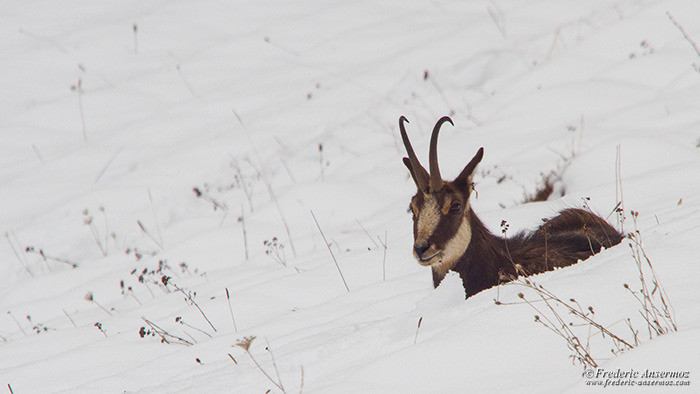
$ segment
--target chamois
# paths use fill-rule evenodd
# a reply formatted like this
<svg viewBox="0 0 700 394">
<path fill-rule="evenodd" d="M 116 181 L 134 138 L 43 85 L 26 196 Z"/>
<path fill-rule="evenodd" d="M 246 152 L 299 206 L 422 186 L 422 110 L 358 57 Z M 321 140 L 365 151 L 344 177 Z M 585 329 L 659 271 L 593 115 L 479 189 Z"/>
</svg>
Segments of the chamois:
<svg viewBox="0 0 700 394">
<path fill-rule="evenodd" d="M 413 254 L 420 265 L 432 267 L 433 285 L 437 287 L 449 270 L 457 272 L 461 277 L 467 298 L 481 291 L 513 278 L 522 273 L 533 274 L 571 265 L 600 251 L 602 247 L 610 247 L 621 242 L 623 236 L 602 218 L 586 210 L 570 208 L 547 220 L 536 231 L 529 233 L 519 233 L 512 237 L 505 238 L 492 234 L 484 225 L 471 208 L 469 198 L 473 188 L 472 178 L 476 167 L 482 159 L 484 150 L 480 148 L 471 160 L 453 181 L 444 181 L 441 177 L 437 157 L 437 139 L 440 128 L 446 122 L 453 124 L 449 117 L 443 117 L 435 125 L 431 136 L 429 150 L 429 173 L 419 162 L 409 140 L 404 125 L 408 120 L 402 115 L 399 120 L 401 136 L 408 155 L 402 159 L 417 186 L 417 192 L 411 200 L 410 209 L 413 214 L 413 231 L 414 237 Z"/>
</svg>

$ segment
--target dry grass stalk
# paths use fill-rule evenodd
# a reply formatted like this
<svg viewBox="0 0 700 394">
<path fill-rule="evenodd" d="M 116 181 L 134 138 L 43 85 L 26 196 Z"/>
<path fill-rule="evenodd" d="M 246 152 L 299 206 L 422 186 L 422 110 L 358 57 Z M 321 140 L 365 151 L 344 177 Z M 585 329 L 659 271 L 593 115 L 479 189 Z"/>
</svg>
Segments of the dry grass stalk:
<svg viewBox="0 0 700 394">
<path fill-rule="evenodd" d="M 7 241 L 20 264 L 31 277 L 34 277 L 33 273 L 30 271 L 26 260 L 26 256 L 25 255 L 21 256 L 25 258 L 21 258 L 14 245 L 11 240 L 8 232 L 5 232 L 5 236 L 7 240 Z"/>
<path fill-rule="evenodd" d="M 161 328 L 156 324 L 152 322 L 144 317 L 141 317 L 144 322 L 150 327 L 149 334 L 158 335 L 161 339 L 161 343 L 177 343 L 185 345 L 193 345 L 193 343 L 178 336 L 173 335 Z M 140 333 L 143 338 L 147 334 L 142 326 Z M 167 339 L 169 338 L 177 342 L 171 342 Z"/>
<path fill-rule="evenodd" d="M 260 178 L 266 186 L 269 195 L 276 207 L 289 241 L 292 252 L 295 258 L 297 257 L 296 251 L 287 222 L 270 183 L 262 167 L 259 170 L 250 160 L 249 163 L 257 172 Z M 258 163 L 262 163 L 260 156 L 248 133 L 247 129 L 240 116 L 234 109 L 232 111 L 238 122 L 241 126 L 252 148 Z"/>
<path fill-rule="evenodd" d="M 311 213 L 315 223 L 317 227 L 332 258 L 338 271 L 343 283 L 345 288 L 346 288 L 347 292 L 350 292 L 349 288 L 347 284 L 337 261 L 321 228 L 312 210 L 310 210 Z"/>
<path fill-rule="evenodd" d="M 18 320 L 14 317 L 10 311 L 7 312 L 7 313 L 15 322 L 25 337 L 27 336 L 26 332 L 23 329 Z"/>
<path fill-rule="evenodd" d="M 68 314 L 65 310 L 65 309 L 62 308 L 62 310 L 66 317 L 67 317 L 74 327 L 74 328 L 78 328 L 77 327 L 73 320 Z"/>
<path fill-rule="evenodd" d="M 226 293 L 226 295 L 230 313 L 234 329 L 234 332 L 237 332 L 237 328 L 233 312 L 232 311 L 230 300 L 229 290 L 226 288 L 225 287 Z"/>
<path fill-rule="evenodd" d="M 637 220 L 639 213 L 635 211 L 631 211 L 634 227 L 634 231 L 628 234 L 629 244 L 636 266 L 638 270 L 641 287 L 639 291 L 632 290 L 628 284 L 623 284 L 623 287 L 629 291 L 639 303 L 642 309 L 640 313 L 647 325 L 649 339 L 665 334 L 672 331 L 677 331 L 677 326 L 675 316 L 675 312 L 670 302 L 668 295 L 660 282 L 649 257 L 644 249 L 641 234 L 637 227 Z M 650 277 L 645 275 L 645 271 L 649 271 Z"/>
<path fill-rule="evenodd" d="M 105 308 L 95 300 L 92 292 L 90 291 L 88 292 L 87 292 L 84 298 L 87 301 L 95 304 L 109 315 L 112 316 L 112 313 L 108 310 Z"/>
<path fill-rule="evenodd" d="M 263 373 L 265 377 L 279 389 L 284 393 L 286 392 L 281 384 L 272 379 L 268 373 L 264 370 L 253 356 L 250 351 L 250 347 L 253 341 L 257 337 L 253 336 L 248 336 L 243 339 L 238 341 L 236 345 L 245 351 L 258 369 Z"/>
<path fill-rule="evenodd" d="M 691 45 L 698 56 L 700 56 L 700 49 L 696 43 L 694 41 L 687 33 L 683 26 L 676 20 L 670 12 L 671 11 L 667 11 L 666 13 L 668 17 L 671 21 L 680 31 L 684 37 Z"/>
<path fill-rule="evenodd" d="M 217 332 L 217 330 L 213 325 L 201 308 L 199 306 L 190 293 L 185 291 L 174 283 L 170 284 L 175 287 L 175 289 L 185 295 L 187 301 L 196 307 L 197 309 L 203 317 L 214 331 Z"/>
</svg>

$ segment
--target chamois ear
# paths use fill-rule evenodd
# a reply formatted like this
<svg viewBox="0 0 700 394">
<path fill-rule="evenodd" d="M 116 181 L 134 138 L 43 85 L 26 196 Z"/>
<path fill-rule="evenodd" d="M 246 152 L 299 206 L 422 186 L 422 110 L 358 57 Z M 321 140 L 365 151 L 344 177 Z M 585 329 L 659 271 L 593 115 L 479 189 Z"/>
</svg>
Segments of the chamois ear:
<svg viewBox="0 0 700 394">
<path fill-rule="evenodd" d="M 411 165 L 410 159 L 408 157 L 404 157 L 403 160 L 404 165 L 406 166 L 409 171 L 411 175 L 411 176 L 418 187 L 418 182 L 416 179 L 415 174 Z"/>
<path fill-rule="evenodd" d="M 482 159 L 484 151 L 482 146 L 454 181 L 454 183 L 461 188 L 465 190 L 470 187 L 472 177 L 475 169 Z"/>
</svg>

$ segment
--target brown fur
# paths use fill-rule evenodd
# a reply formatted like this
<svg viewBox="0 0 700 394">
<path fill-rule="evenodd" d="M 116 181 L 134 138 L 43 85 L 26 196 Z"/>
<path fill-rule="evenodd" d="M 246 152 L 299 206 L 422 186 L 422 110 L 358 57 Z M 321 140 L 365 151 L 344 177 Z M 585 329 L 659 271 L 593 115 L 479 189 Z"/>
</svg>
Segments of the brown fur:
<svg viewBox="0 0 700 394">
<path fill-rule="evenodd" d="M 468 213 L 472 236 L 466 251 L 450 269 L 460 274 L 467 297 L 503 282 L 503 278 L 508 278 L 516 276 L 515 264 L 520 265 L 526 274 L 535 274 L 561 267 L 569 266 L 594 254 L 600 252 L 601 248 L 614 246 L 622 240 L 622 235 L 601 218 L 587 211 L 579 209 L 567 209 L 545 223 L 538 229 L 530 234 L 520 233 L 511 238 L 505 238 L 494 235 L 486 227 L 470 208 Z M 433 281 L 435 288 L 446 275 L 433 268 Z"/>
</svg>

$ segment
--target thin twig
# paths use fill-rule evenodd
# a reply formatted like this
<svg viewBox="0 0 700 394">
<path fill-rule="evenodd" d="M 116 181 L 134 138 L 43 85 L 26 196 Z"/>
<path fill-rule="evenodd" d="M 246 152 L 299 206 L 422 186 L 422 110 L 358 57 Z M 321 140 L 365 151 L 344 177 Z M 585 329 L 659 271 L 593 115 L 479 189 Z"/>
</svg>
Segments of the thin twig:
<svg viewBox="0 0 700 394">
<path fill-rule="evenodd" d="M 356 222 L 362 230 L 367 236 L 374 245 L 375 247 L 379 247 L 379 246 L 366 229 L 357 218 L 356 221 Z"/>
<path fill-rule="evenodd" d="M 188 82 L 184 77 L 181 71 L 181 65 L 177 63 L 176 67 L 178 74 L 183 83 L 187 89 L 191 94 L 195 99 L 196 97 L 196 96 L 191 86 Z"/>
<path fill-rule="evenodd" d="M 416 331 L 414 341 L 414 346 L 417 342 L 417 339 L 419 330 L 421 326 L 422 321 L 422 317 L 420 317 L 418 322 Z"/>
<path fill-rule="evenodd" d="M 193 343 L 180 337 L 170 334 L 166 331 L 161 328 L 157 325 L 144 317 L 141 317 L 143 321 L 151 327 L 154 331 L 156 333 L 162 338 L 165 343 L 171 343 L 165 338 L 168 337 L 176 340 L 180 343 L 188 345 L 193 345 Z"/>
<path fill-rule="evenodd" d="M 154 220 L 157 235 L 160 242 L 160 245 L 163 245 L 163 240 L 161 231 L 160 227 L 158 223 L 158 219 L 156 213 L 154 204 L 150 188 L 147 191 L 149 199 L 149 202 Z"/>
<path fill-rule="evenodd" d="M 247 230 L 245 218 L 245 214 L 243 209 L 243 205 L 241 203 L 241 217 L 240 215 L 237 221 L 241 223 L 243 239 L 245 254 L 245 261 L 249 260 L 248 240 L 247 239 Z"/>
<path fill-rule="evenodd" d="M 113 154 L 103 167 L 96 177 L 94 181 L 94 183 L 98 183 L 98 182 L 110 166 L 117 156 L 121 151 L 121 147 Z"/>
<path fill-rule="evenodd" d="M 133 24 L 133 29 L 134 47 L 134 53 L 137 54 L 138 54 L 138 42 L 137 38 L 138 28 L 137 24 Z"/>
<path fill-rule="evenodd" d="M 79 78 L 76 85 L 71 86 L 71 90 L 76 91 L 78 98 L 79 109 L 81 121 L 82 130 L 82 134 L 84 142 L 88 141 L 87 140 L 85 122 L 82 98 L 83 91 L 82 86 L 82 80 Z"/>
<path fill-rule="evenodd" d="M 286 392 L 283 385 L 279 372 L 274 356 L 271 349 L 268 341 L 265 337 L 266 343 L 266 349 L 269 353 L 272 360 L 273 366 L 275 370 L 277 377 L 277 379 L 283 392 Z"/>
<path fill-rule="evenodd" d="M 176 317 L 175 321 L 180 324 L 191 328 L 200 332 L 204 334 L 210 338 L 213 338 L 212 335 L 211 335 L 205 331 L 197 327 L 191 325 L 185 322 L 180 316 Z"/>
<path fill-rule="evenodd" d="M 172 284 L 176 289 L 177 290 L 181 292 L 186 298 L 188 300 L 196 307 L 207 322 L 214 331 L 217 332 L 217 330 L 213 325 L 209 319 L 207 317 L 203 311 L 189 293 L 187 293 L 181 288 L 175 284 Z"/>
<path fill-rule="evenodd" d="M 25 337 L 27 336 L 26 332 L 25 332 L 20 324 L 17 320 L 12 314 L 9 310 L 7 313 L 15 322 L 19 328 L 22 333 L 23 333 Z"/>
<path fill-rule="evenodd" d="M 40 160 L 41 164 L 45 164 L 45 162 L 40 154 L 36 145 L 34 144 L 32 144 L 32 147 L 35 153 L 39 160 Z"/>
<path fill-rule="evenodd" d="M 239 341 L 236 345 L 244 350 L 249 356 L 256 366 L 265 376 L 268 380 L 284 393 L 286 393 L 281 385 L 270 377 L 269 375 L 260 365 L 255 359 L 249 349 L 252 342 L 255 338 L 255 335 L 250 337 L 245 337 L 244 340 Z"/>
<path fill-rule="evenodd" d="M 341 271 L 338 263 L 334 255 L 324 234 L 312 210 L 310 210 L 312 216 L 328 250 L 331 255 L 332 258 L 339 273 L 343 283 L 348 293 L 350 291 L 349 288 Z"/>
<path fill-rule="evenodd" d="M 277 199 L 270 183 L 262 167 L 258 171 L 260 177 L 267 189 L 271 199 L 275 205 L 285 230 L 295 259 L 297 256 L 296 250 L 290 232 L 289 227 Z M 262 161 L 256 147 L 253 142 L 247 130 L 247 129 L 238 113 L 234 110 L 231 110 L 241 126 L 251 146 L 256 157 L 257 162 L 262 165 Z M 251 162 L 250 164 L 255 168 Z"/>
<path fill-rule="evenodd" d="M 385 229 L 385 235 L 383 243 L 382 240 L 377 236 L 378 239 L 383 248 L 383 258 L 382 262 L 383 274 L 383 282 L 387 281 L 386 280 L 386 263 L 387 243 L 387 232 Z"/>
<path fill-rule="evenodd" d="M 668 17 L 672 22 L 680 31 L 684 37 L 692 46 L 698 56 L 700 56 L 700 50 L 697 45 L 693 40 L 687 33 L 682 25 L 674 18 L 670 12 L 671 11 L 667 11 L 666 13 Z"/>
<path fill-rule="evenodd" d="M 303 392 L 304 380 L 304 370 L 303 366 L 300 366 L 301 374 L 301 380 L 299 392 L 301 394 Z"/>
<path fill-rule="evenodd" d="M 243 190 L 248 202 L 249 210 L 252 213 L 254 209 L 252 202 L 252 192 L 249 190 L 242 174 L 241 168 L 236 159 L 232 159 L 231 164 L 230 164 L 236 173 L 235 178 L 240 184 Z"/>
<path fill-rule="evenodd" d="M 234 329 L 234 332 L 237 332 L 237 328 L 236 324 L 232 310 L 230 300 L 229 292 L 227 288 L 225 288 L 226 292 L 226 295 L 230 313 L 231 316 Z"/>
<path fill-rule="evenodd" d="M 68 314 L 65 310 L 65 309 L 62 308 L 62 310 L 66 317 L 67 317 L 74 327 L 74 328 L 78 328 L 77 327 L 73 320 Z"/>
<path fill-rule="evenodd" d="M 162 251 L 163 249 L 162 244 L 157 241 L 145 227 L 140 220 L 137 220 L 137 223 L 139 227 L 145 235 L 147 235 L 149 239 L 151 239 Z"/>
<path fill-rule="evenodd" d="M 21 258 L 10 239 L 9 234 L 8 232 L 5 232 L 5 235 L 6 239 L 17 259 L 22 266 L 31 277 L 35 277 L 34 276 L 31 271 L 30 271 L 26 261 L 26 256 L 24 260 Z"/>
</svg>

